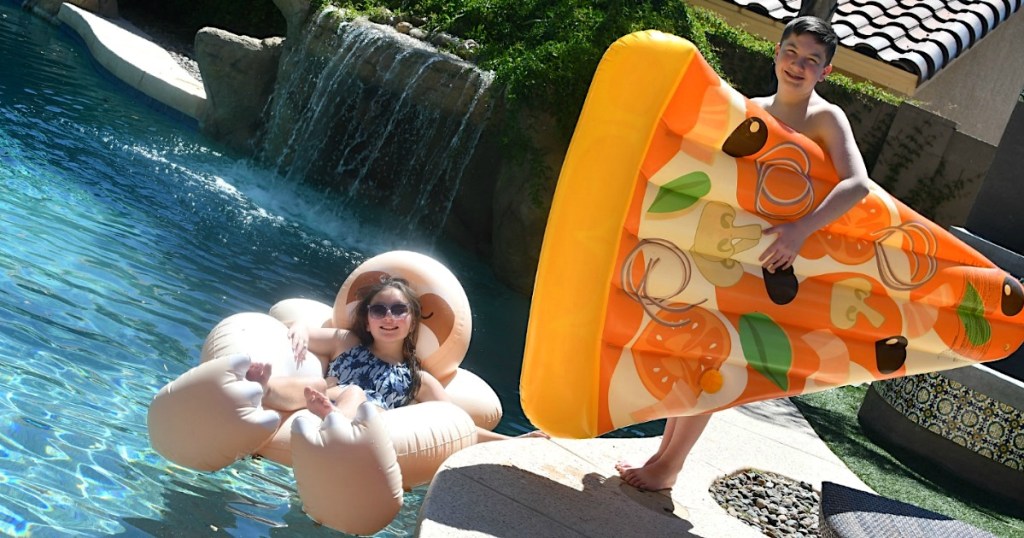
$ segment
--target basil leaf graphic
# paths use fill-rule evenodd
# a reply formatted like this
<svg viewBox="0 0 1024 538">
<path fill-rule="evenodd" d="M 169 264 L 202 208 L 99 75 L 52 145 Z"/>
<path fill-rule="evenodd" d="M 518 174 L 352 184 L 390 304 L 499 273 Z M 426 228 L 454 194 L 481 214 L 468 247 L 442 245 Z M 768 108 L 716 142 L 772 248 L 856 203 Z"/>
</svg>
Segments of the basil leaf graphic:
<svg viewBox="0 0 1024 538">
<path fill-rule="evenodd" d="M 788 390 L 788 375 L 792 362 L 792 349 L 788 338 L 781 328 L 767 315 L 760 313 L 749 313 L 741 316 L 739 322 L 739 333 L 742 350 L 747 362 L 758 372 L 765 376 L 784 391 Z"/>
<path fill-rule="evenodd" d="M 980 296 L 972 284 L 968 282 L 966 291 L 957 309 L 957 314 L 966 331 L 968 341 L 974 346 L 980 346 L 988 342 L 991 337 L 991 328 L 988 322 L 984 317 L 984 307 Z"/>
<path fill-rule="evenodd" d="M 653 201 L 648 209 L 649 213 L 668 213 L 688 208 L 710 191 L 710 178 L 706 173 L 697 171 L 679 177 L 660 187 Z"/>
</svg>

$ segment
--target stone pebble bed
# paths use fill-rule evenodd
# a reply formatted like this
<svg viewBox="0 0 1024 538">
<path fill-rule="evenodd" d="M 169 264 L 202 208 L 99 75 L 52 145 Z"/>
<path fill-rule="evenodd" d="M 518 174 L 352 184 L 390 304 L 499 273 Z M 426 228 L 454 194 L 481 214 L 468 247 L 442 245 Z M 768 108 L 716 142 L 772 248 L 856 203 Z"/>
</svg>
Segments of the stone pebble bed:
<svg viewBox="0 0 1024 538">
<path fill-rule="evenodd" d="M 820 536 L 819 526 L 820 496 L 809 483 L 799 481 L 771 472 L 748 470 L 717 479 L 708 490 L 728 514 L 754 527 L 767 536 L 775 538 L 806 538 Z"/>
</svg>

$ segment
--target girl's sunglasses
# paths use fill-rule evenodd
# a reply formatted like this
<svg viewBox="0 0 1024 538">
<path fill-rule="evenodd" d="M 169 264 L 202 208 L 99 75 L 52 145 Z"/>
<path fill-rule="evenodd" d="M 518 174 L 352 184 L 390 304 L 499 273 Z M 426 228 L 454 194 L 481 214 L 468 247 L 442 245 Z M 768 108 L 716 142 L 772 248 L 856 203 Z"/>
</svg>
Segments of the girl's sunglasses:
<svg viewBox="0 0 1024 538">
<path fill-rule="evenodd" d="M 396 303 L 391 305 L 377 304 L 372 304 L 367 307 L 369 317 L 376 319 L 383 319 L 389 314 L 396 319 L 406 317 L 409 313 L 409 305 L 404 303 Z"/>
</svg>

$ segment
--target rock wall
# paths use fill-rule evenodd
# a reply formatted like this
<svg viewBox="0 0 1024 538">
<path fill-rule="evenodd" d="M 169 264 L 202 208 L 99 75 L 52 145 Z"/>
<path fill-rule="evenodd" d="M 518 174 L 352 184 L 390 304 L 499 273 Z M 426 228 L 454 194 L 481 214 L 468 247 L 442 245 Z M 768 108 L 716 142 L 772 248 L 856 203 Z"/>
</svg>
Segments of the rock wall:
<svg viewBox="0 0 1024 538">
<path fill-rule="evenodd" d="M 342 196 L 341 205 L 360 218 L 365 205 L 403 217 L 400 232 L 433 234 L 443 229 L 458 192 L 467 197 L 480 189 L 461 189 L 461 185 L 490 181 L 486 167 L 481 165 L 487 139 L 484 135 L 496 103 L 490 86 L 494 76 L 455 56 L 438 52 L 434 47 L 389 27 L 362 20 L 350 20 L 341 12 L 329 9 L 310 20 L 300 38 L 288 40 L 280 63 L 275 90 L 263 115 L 264 124 L 257 145 L 257 160 L 285 176 L 301 180 Z M 481 200 L 457 205 L 479 206 Z"/>
<path fill-rule="evenodd" d="M 1016 253 L 1024 253 L 1024 214 L 1020 211 L 1024 203 L 1024 193 L 1021 188 L 1021 159 L 1024 154 L 1024 100 L 1017 104 L 1001 140 L 991 166 L 968 216 L 965 227 L 970 231 Z M 1024 271 L 1016 275 L 1024 279 Z"/>
<path fill-rule="evenodd" d="M 350 21 L 344 12 L 332 10 L 311 14 L 307 1 L 275 1 L 288 21 L 288 37 L 259 40 L 212 28 L 203 29 L 196 35 L 196 53 L 210 101 L 209 113 L 199 122 L 203 133 L 295 179 L 310 182 L 342 196 L 372 198 L 374 190 L 387 194 L 387 200 L 367 200 L 376 206 L 391 204 L 390 211 L 407 212 L 424 203 L 431 207 L 413 225 L 440 232 L 491 262 L 497 275 L 517 291 L 530 294 L 552 193 L 568 140 L 557 132 L 552 119 L 533 115 L 519 124 L 530 125 L 537 149 L 530 162 L 508 156 L 502 145 L 506 118 L 500 93 L 490 88 L 490 74 L 425 42 L 434 37 L 421 32 L 417 39 L 390 28 L 363 20 Z M 431 155 L 444 155 L 442 162 L 432 162 Z"/>
</svg>

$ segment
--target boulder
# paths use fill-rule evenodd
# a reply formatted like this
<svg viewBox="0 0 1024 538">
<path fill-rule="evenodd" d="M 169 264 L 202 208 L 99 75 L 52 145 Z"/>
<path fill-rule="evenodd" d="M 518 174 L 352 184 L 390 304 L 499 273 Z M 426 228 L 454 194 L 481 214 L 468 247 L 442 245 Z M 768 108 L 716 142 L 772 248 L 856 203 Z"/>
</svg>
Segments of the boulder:
<svg viewBox="0 0 1024 538">
<path fill-rule="evenodd" d="M 195 48 L 197 59 L 208 99 L 207 111 L 200 120 L 200 129 L 206 135 L 236 150 L 251 154 L 254 135 L 259 126 L 261 114 L 273 90 L 284 39 L 280 37 L 261 39 L 236 35 L 224 30 L 208 27 L 200 30 L 195 37 Z"/>
<path fill-rule="evenodd" d="M 287 26 L 287 36 L 292 38 L 296 37 L 301 30 L 307 19 L 311 11 L 311 5 L 309 0 L 273 0 L 275 5 L 285 18 Z"/>
</svg>

